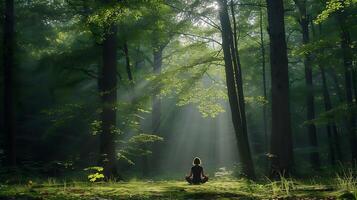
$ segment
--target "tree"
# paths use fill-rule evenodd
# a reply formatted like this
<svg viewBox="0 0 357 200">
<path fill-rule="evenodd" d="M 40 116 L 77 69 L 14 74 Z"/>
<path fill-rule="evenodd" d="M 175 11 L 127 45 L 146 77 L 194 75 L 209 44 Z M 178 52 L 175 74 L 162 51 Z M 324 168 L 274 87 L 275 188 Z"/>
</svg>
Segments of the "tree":
<svg viewBox="0 0 357 200">
<path fill-rule="evenodd" d="M 116 136 L 116 123 L 117 115 L 116 117 L 117 91 L 117 40 L 116 36 L 117 32 L 117 28 L 115 24 L 111 23 L 105 32 L 102 44 L 102 63 L 101 74 L 99 80 L 99 90 L 101 98 L 102 109 L 101 114 L 101 125 L 100 148 L 101 158 L 100 162 L 102 165 L 104 170 L 103 172 L 106 178 L 117 175 L 116 162 L 115 140 Z M 104 0 L 104 3 L 108 4 L 108 0 Z"/>
<path fill-rule="evenodd" d="M 338 133 L 336 122 L 332 121 L 330 121 L 326 123 L 326 132 L 328 137 L 329 147 L 329 158 L 331 165 L 335 165 L 337 160 L 341 162 L 342 160 L 341 146 L 340 141 L 340 137 Z M 322 89 L 325 112 L 332 110 L 332 103 L 328 87 L 326 72 L 325 68 L 322 61 L 327 59 L 324 55 L 324 49 L 320 49 L 315 53 L 314 57 L 318 60 L 318 66 L 320 70 L 322 82 Z M 321 38 L 322 27 L 319 23 L 318 29 L 318 33 L 317 35 L 314 26 L 314 22 L 313 24 L 311 20 L 311 26 L 313 37 L 313 42 L 317 42 L 322 39 Z"/>
<path fill-rule="evenodd" d="M 259 10 L 259 22 L 260 42 L 260 46 L 262 59 L 261 64 L 262 62 L 262 70 L 263 90 L 263 94 L 266 101 L 268 99 L 267 94 L 266 75 L 266 54 L 264 38 L 263 27 L 263 8 L 260 7 Z M 267 105 L 268 104 L 264 103 L 263 108 L 263 119 L 264 133 L 265 147 L 267 153 L 268 151 L 268 139 L 267 114 Z"/>
<path fill-rule="evenodd" d="M 354 97 L 356 100 L 357 94 L 357 73 L 355 67 L 353 67 L 353 58 L 354 54 L 352 48 L 352 44 L 349 25 L 354 19 L 354 15 L 352 14 L 355 10 L 356 2 L 348 0 L 344 1 L 335 0 L 331 0 L 326 3 L 326 7 L 317 17 L 314 23 L 320 23 L 327 19 L 331 14 L 335 15 L 338 23 L 340 35 L 340 46 L 342 53 L 342 57 L 344 70 L 345 88 L 345 100 L 349 108 L 349 112 L 346 120 L 347 130 L 349 135 L 349 139 L 351 152 L 351 160 L 353 164 L 357 159 L 357 145 L 356 147 L 357 140 L 355 128 L 356 126 L 356 120 L 354 108 L 355 104 Z M 333 76 L 336 81 L 337 83 L 337 78 Z"/>
<path fill-rule="evenodd" d="M 315 117 L 314 94 L 313 80 L 312 65 L 312 60 L 311 55 L 309 52 L 305 54 L 304 59 L 305 73 L 306 95 L 307 121 L 312 121 Z M 297 7 L 299 12 L 299 16 L 300 16 L 298 21 L 301 27 L 302 37 L 302 41 L 303 45 L 308 45 L 310 42 L 309 29 L 309 25 L 310 17 L 307 12 L 306 4 L 306 0 L 294 0 L 295 4 Z M 310 154 L 310 161 L 314 169 L 320 169 L 320 160 L 318 150 L 318 144 L 316 132 L 316 126 L 312 123 L 308 123 L 307 127 L 310 145 L 315 148 Z"/>
<path fill-rule="evenodd" d="M 15 43 L 14 34 L 15 36 L 14 27 L 15 23 L 14 10 L 14 0 L 6 0 L 5 3 L 4 34 L 4 39 L 3 59 L 4 81 L 4 122 L 6 138 L 6 149 L 5 147 L 6 155 L 6 164 L 11 167 L 15 167 L 16 165 L 16 123 L 14 105 L 14 49 Z"/>
<path fill-rule="evenodd" d="M 152 131 L 155 133 L 159 133 L 160 122 L 161 114 L 161 100 L 157 92 L 154 93 L 152 97 Z M 160 74 L 162 70 L 162 66 L 163 52 L 164 46 L 156 46 L 154 47 L 153 48 L 153 70 L 154 74 L 159 75 L 161 75 Z M 157 90 L 160 90 L 160 88 L 157 88 Z"/>
<path fill-rule="evenodd" d="M 242 173 L 246 176 L 250 178 L 255 178 L 254 166 L 252 161 L 247 132 L 245 117 L 244 105 L 241 76 L 241 70 L 238 64 L 237 50 L 233 38 L 233 33 L 231 27 L 228 12 L 227 0 L 220 0 L 219 3 L 220 7 L 219 14 L 220 21 L 222 29 L 222 45 L 224 56 L 227 89 L 233 125 L 235 131 L 237 142 L 238 149 L 242 167 Z"/>
<path fill-rule="evenodd" d="M 353 104 L 355 104 L 353 95 L 355 92 L 355 98 L 357 94 L 356 87 L 356 74 L 355 70 L 352 65 L 353 57 L 351 46 L 352 45 L 351 40 L 350 34 L 348 29 L 348 25 L 346 23 L 347 17 L 345 11 L 338 11 L 337 18 L 339 22 L 340 28 L 341 45 L 343 57 L 343 62 L 345 77 L 345 86 L 346 102 L 351 108 Z M 357 159 L 357 145 L 356 147 L 357 140 L 355 128 L 356 120 L 355 114 L 352 109 L 352 113 L 349 114 L 347 121 L 347 128 L 349 133 L 349 137 L 351 152 L 351 160 L 353 164 Z"/>
<path fill-rule="evenodd" d="M 288 173 L 292 172 L 293 162 L 293 149 L 291 127 L 289 101 L 289 78 L 288 69 L 287 46 L 285 38 L 284 9 L 283 0 L 267 0 L 268 22 L 269 26 L 270 46 L 271 77 L 272 97 L 272 120 L 271 143 L 271 152 L 272 156 L 271 169 L 271 175 L 276 176 L 280 174 Z"/>
</svg>

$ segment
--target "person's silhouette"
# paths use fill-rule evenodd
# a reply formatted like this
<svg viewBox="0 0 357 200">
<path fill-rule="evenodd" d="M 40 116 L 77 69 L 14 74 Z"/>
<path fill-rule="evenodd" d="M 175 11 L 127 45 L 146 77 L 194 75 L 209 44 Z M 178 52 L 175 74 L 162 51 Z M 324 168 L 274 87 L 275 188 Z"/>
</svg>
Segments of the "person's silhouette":
<svg viewBox="0 0 357 200">
<path fill-rule="evenodd" d="M 200 184 L 204 183 L 208 181 L 208 177 L 204 174 L 203 169 L 200 165 L 201 165 L 201 161 L 200 158 L 196 157 L 195 157 L 193 161 L 193 167 L 192 167 L 189 175 L 187 176 L 186 177 L 186 181 L 191 184 Z"/>
</svg>

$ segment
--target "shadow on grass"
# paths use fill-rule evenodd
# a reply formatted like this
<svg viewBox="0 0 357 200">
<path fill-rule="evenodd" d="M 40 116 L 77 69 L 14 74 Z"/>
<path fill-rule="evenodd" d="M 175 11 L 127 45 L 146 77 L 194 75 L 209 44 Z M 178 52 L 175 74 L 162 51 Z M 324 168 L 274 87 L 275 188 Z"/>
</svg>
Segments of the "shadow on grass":
<svg viewBox="0 0 357 200">
<path fill-rule="evenodd" d="M 249 200 L 253 200 L 258 199 L 258 198 L 247 195 L 234 193 L 232 192 L 216 191 L 209 191 L 199 190 L 201 189 L 194 190 L 196 186 L 185 187 L 171 186 L 165 188 L 168 190 L 162 193 L 163 196 L 170 197 L 174 199 L 186 199 L 204 200 L 223 199 L 230 199 Z"/>
</svg>

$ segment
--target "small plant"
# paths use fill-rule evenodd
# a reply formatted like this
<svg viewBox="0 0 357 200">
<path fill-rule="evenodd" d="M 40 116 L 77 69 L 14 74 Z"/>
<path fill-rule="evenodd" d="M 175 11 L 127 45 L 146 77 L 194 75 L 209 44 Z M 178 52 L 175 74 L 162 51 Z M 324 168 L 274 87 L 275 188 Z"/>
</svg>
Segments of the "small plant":
<svg viewBox="0 0 357 200">
<path fill-rule="evenodd" d="M 288 179 L 283 176 L 280 177 L 281 180 L 280 180 L 282 191 L 285 191 L 286 195 L 288 195 L 289 197 L 291 190 L 293 190 L 295 189 L 295 187 L 294 183 L 292 179 Z"/>
<path fill-rule="evenodd" d="M 355 190 L 357 187 L 357 179 L 354 175 L 354 170 L 350 168 L 351 169 L 344 169 L 341 174 L 337 174 L 336 177 L 337 187 L 340 189 L 350 191 Z"/>
<path fill-rule="evenodd" d="M 53 186 L 57 185 L 57 183 L 56 179 L 52 178 L 48 178 L 47 181 L 47 185 L 49 186 Z"/>
<path fill-rule="evenodd" d="M 85 171 L 89 171 L 92 173 L 87 176 L 87 177 L 90 182 L 94 182 L 99 181 L 104 179 L 104 174 L 102 173 L 103 171 L 103 167 L 93 166 L 94 167 L 89 167 L 84 169 Z"/>
<path fill-rule="evenodd" d="M 290 196 L 292 190 L 296 189 L 295 184 L 293 180 L 289 178 L 286 178 L 282 175 L 280 175 L 280 180 L 278 181 L 272 181 L 268 179 L 270 182 L 270 184 L 271 190 L 274 196 L 276 196 L 280 194 L 284 194 L 288 196 Z"/>
</svg>

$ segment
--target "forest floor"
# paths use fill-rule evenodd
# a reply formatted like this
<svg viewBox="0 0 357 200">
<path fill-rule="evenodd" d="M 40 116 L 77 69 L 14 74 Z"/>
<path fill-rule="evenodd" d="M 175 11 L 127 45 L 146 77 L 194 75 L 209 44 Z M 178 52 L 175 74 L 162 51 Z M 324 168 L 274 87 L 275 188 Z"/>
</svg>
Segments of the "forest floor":
<svg viewBox="0 0 357 200">
<path fill-rule="evenodd" d="M 264 183 L 258 183 L 245 180 L 214 180 L 202 185 L 189 185 L 182 181 L 138 181 L 120 182 L 98 183 L 77 182 L 75 181 L 58 183 L 53 178 L 40 183 L 30 181 L 25 184 L 14 184 L 10 185 L 4 184 L 0 184 L 0 200 L 4 199 L 23 200 L 48 199 L 58 200 L 75 199 L 105 200 L 114 199 L 131 199 L 135 200 L 144 199 L 160 199 L 164 200 L 185 199 L 195 199 L 199 200 L 207 199 L 211 200 L 216 199 L 222 200 L 235 199 L 302 199 L 306 200 L 327 199 L 346 199 L 351 200 L 357 198 L 357 189 L 355 184 L 352 185 L 347 181 L 338 182 L 334 181 L 332 185 L 329 185 L 330 181 L 316 181 L 302 182 L 285 179 L 281 181 L 268 181 Z"/>
</svg>

